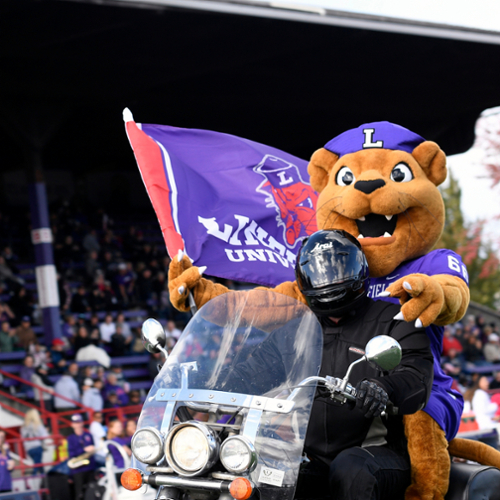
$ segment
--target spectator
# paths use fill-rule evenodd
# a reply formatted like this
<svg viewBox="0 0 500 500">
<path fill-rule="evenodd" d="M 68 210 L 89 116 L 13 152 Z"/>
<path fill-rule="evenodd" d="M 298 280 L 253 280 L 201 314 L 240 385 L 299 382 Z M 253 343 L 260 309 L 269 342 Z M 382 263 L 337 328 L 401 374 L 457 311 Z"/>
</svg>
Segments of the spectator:
<svg viewBox="0 0 500 500">
<path fill-rule="evenodd" d="M 12 480 L 10 471 L 12 471 L 15 466 L 14 460 L 10 459 L 9 451 L 9 447 L 6 442 L 6 434 L 4 430 L 0 430 L 0 493 L 3 493 L 12 491 Z"/>
<path fill-rule="evenodd" d="M 77 331 L 77 333 L 74 340 L 74 348 L 75 354 L 78 353 L 79 349 L 86 347 L 92 343 L 90 338 L 89 337 L 89 333 L 86 327 L 84 326 L 80 326 Z"/>
<path fill-rule="evenodd" d="M 93 379 L 94 373 L 94 367 L 90 365 L 86 365 L 88 366 L 79 367 L 78 376 L 77 374 L 76 380 L 78 385 L 80 389 L 82 389 L 85 381 L 88 378 Z"/>
<path fill-rule="evenodd" d="M 15 288 L 24 282 L 15 275 L 11 269 L 7 264 L 4 257 L 0 254 L 0 279 L 9 282 L 9 285 Z"/>
<path fill-rule="evenodd" d="M 120 303 L 127 305 L 132 301 L 134 290 L 135 281 L 134 276 L 132 272 L 128 267 L 126 263 L 123 262 L 118 265 L 118 273 L 115 277 L 115 283 L 117 291 L 118 298 Z"/>
<path fill-rule="evenodd" d="M 117 325 L 115 332 L 111 337 L 110 346 L 111 351 L 110 354 L 112 357 L 116 357 L 125 356 L 129 349 L 132 339 L 131 337 L 127 338 L 123 334 L 121 325 Z"/>
<path fill-rule="evenodd" d="M 445 373 L 456 379 L 460 374 L 463 368 L 462 363 L 458 356 L 458 352 L 453 348 L 448 349 L 448 355 L 441 358 L 441 365 L 444 369 Z"/>
<path fill-rule="evenodd" d="M 62 327 L 62 333 L 64 337 L 68 339 L 71 343 L 74 341 L 74 337 L 76 336 L 77 327 L 77 323 L 76 318 L 75 316 L 70 314 L 71 315 L 66 315 L 65 320 Z"/>
<path fill-rule="evenodd" d="M 70 309 L 72 293 L 71 295 L 71 289 L 68 283 L 65 278 L 59 273 L 57 273 L 57 282 L 60 302 L 60 306 L 61 312 L 66 312 Z"/>
<path fill-rule="evenodd" d="M 52 342 L 52 347 L 50 352 L 51 354 L 52 362 L 54 366 L 53 370 L 55 374 L 62 374 L 65 370 L 67 363 L 66 356 L 64 350 L 65 344 L 63 340 L 59 338 L 55 338 Z"/>
<path fill-rule="evenodd" d="M 37 341 L 29 346 L 29 353 L 33 356 L 34 360 L 34 364 L 35 368 L 39 367 L 46 364 L 47 354 L 47 350 L 45 346 L 41 344 Z"/>
<path fill-rule="evenodd" d="M 91 434 L 85 430 L 82 415 L 76 414 L 71 417 L 71 426 L 74 434 L 70 434 L 67 439 L 68 443 L 68 454 L 70 459 L 78 456 L 84 453 L 92 453 L 95 449 L 94 442 Z M 75 493 L 74 500 L 84 500 L 86 486 L 91 481 L 93 472 L 96 467 L 95 459 L 92 454 L 89 458 L 89 463 L 80 467 L 70 469 L 70 474 L 73 480 Z"/>
<path fill-rule="evenodd" d="M 138 303 L 141 307 L 146 307 L 150 305 L 153 297 L 153 284 L 152 273 L 149 268 L 145 268 L 138 276 L 135 288 L 137 297 Z"/>
<path fill-rule="evenodd" d="M 480 365 L 484 361 L 483 352 L 483 346 L 481 340 L 472 334 L 467 340 L 463 351 L 466 361 L 472 363 L 476 365 Z"/>
<path fill-rule="evenodd" d="M 89 431 L 94 441 L 95 446 L 97 450 L 95 456 L 95 460 L 98 466 L 102 466 L 106 461 L 106 452 L 104 445 L 107 429 L 103 424 L 102 426 L 103 418 L 102 411 L 95 411 L 92 417 L 92 421 L 89 428 Z"/>
<path fill-rule="evenodd" d="M 500 371 L 497 371 L 495 372 L 494 373 L 493 379 L 490 383 L 490 389 L 494 390 L 495 389 L 500 389 Z"/>
<path fill-rule="evenodd" d="M 82 245 L 86 252 L 89 253 L 93 251 L 98 252 L 100 251 L 100 245 L 98 241 L 96 229 L 90 229 L 84 237 L 82 243 Z"/>
<path fill-rule="evenodd" d="M 83 392 L 82 399 L 82 404 L 87 407 L 91 408 L 95 411 L 101 412 L 103 408 L 103 398 L 98 389 L 94 388 L 94 381 L 90 378 L 86 378 L 83 384 L 82 388 Z"/>
<path fill-rule="evenodd" d="M 21 320 L 21 324 L 15 329 L 15 334 L 18 338 L 18 346 L 25 350 L 28 350 L 30 345 L 37 342 L 37 338 L 31 326 L 31 320 L 29 316 L 23 316 Z"/>
<path fill-rule="evenodd" d="M 6 265 L 11 269 L 13 273 L 18 273 L 18 268 L 17 270 L 16 263 L 18 262 L 19 258 L 13 251 L 11 247 L 10 246 L 6 246 L 1 254 L 4 259 Z"/>
<path fill-rule="evenodd" d="M 454 349 L 459 355 L 463 351 L 463 347 L 459 341 L 455 336 L 451 325 L 447 325 L 444 327 L 443 346 L 443 356 L 448 356 L 449 349 Z"/>
<path fill-rule="evenodd" d="M 125 452 L 129 456 L 131 456 L 131 452 L 130 447 L 131 437 L 123 437 L 123 425 L 120 420 L 116 419 L 109 422 L 107 436 L 107 440 L 115 442 L 122 446 Z M 120 452 L 116 447 L 112 445 L 108 445 L 108 449 L 113 458 L 114 464 L 118 469 L 123 469 L 125 466 L 125 462 Z"/>
<path fill-rule="evenodd" d="M 122 328 L 122 332 L 125 338 L 132 340 L 132 334 L 131 329 L 129 324 L 125 319 L 125 315 L 121 312 L 117 314 L 115 325 L 116 323 L 116 327 L 120 327 Z"/>
<path fill-rule="evenodd" d="M 118 399 L 118 395 L 113 391 L 109 391 L 106 395 L 104 403 L 104 409 L 111 409 L 118 408 L 121 406 Z"/>
<path fill-rule="evenodd" d="M 34 307 L 34 302 L 32 298 L 31 294 L 28 293 L 24 287 L 19 289 L 9 301 L 8 304 L 16 318 L 21 318 L 26 316 L 31 317 Z"/>
<path fill-rule="evenodd" d="M 77 293 L 73 295 L 70 306 L 71 312 L 76 313 L 83 314 L 89 312 L 91 312 L 91 308 L 90 303 L 85 286 L 81 285 L 77 288 Z"/>
<path fill-rule="evenodd" d="M 27 381 L 31 381 L 33 374 L 35 373 L 34 360 L 33 356 L 27 355 L 23 361 L 23 365 L 19 373 L 19 377 Z M 32 392 L 32 387 L 26 384 L 22 384 L 20 388 L 21 392 Z"/>
<path fill-rule="evenodd" d="M 90 343 L 88 346 L 80 349 L 75 357 L 76 361 L 96 361 L 102 366 L 108 368 L 110 365 L 110 358 L 105 350 Z"/>
<path fill-rule="evenodd" d="M 110 313 L 106 314 L 104 322 L 99 325 L 99 329 L 102 342 L 106 344 L 110 344 L 112 335 L 116 332 L 116 326 L 113 321 L 113 317 Z"/>
<path fill-rule="evenodd" d="M 93 283 L 97 273 L 101 266 L 98 260 L 98 252 L 94 250 L 89 252 L 86 258 L 85 264 L 86 274 L 87 280 L 89 284 Z"/>
<path fill-rule="evenodd" d="M 103 396 L 105 400 L 109 400 L 108 396 L 111 391 L 117 396 L 118 402 L 120 406 L 126 406 L 128 403 L 128 397 L 126 391 L 123 387 L 119 385 L 117 375 L 110 371 L 107 375 L 107 381 L 104 386 L 103 392 Z"/>
<path fill-rule="evenodd" d="M 489 383 L 487 376 L 481 376 L 478 380 L 472 387 L 465 392 L 464 397 L 465 403 L 464 412 L 473 411 L 480 430 L 494 428 L 498 425 L 493 419 L 498 407 L 497 403 L 492 403 L 488 393 Z"/>
<path fill-rule="evenodd" d="M 132 331 L 133 338 L 131 344 L 131 353 L 134 354 L 141 354 L 145 353 L 145 349 L 140 330 L 139 328 L 134 328 Z"/>
<path fill-rule="evenodd" d="M 0 321 L 5 322 L 5 321 L 9 322 L 9 325 L 14 319 L 15 321 L 15 315 L 9 305 L 3 302 L 0 302 Z"/>
<path fill-rule="evenodd" d="M 134 418 L 129 418 L 126 422 L 125 431 L 125 435 L 131 439 L 136 431 L 137 429 L 137 420 Z"/>
<path fill-rule="evenodd" d="M 116 383 L 121 387 L 128 393 L 130 389 L 130 385 L 129 384 L 125 379 L 122 368 L 120 365 L 114 365 L 110 367 L 112 368 L 110 373 L 115 375 L 116 377 Z"/>
<path fill-rule="evenodd" d="M 168 320 L 166 324 L 165 331 L 167 337 L 171 337 L 175 339 L 176 342 L 180 337 L 182 333 L 182 331 L 176 327 L 176 323 L 172 320 Z"/>
<path fill-rule="evenodd" d="M 31 378 L 31 382 L 45 390 L 41 391 L 41 390 L 37 388 L 33 388 L 34 400 L 40 404 L 40 401 L 43 400 L 44 406 L 46 410 L 52 412 L 53 410 L 53 394 L 54 390 L 53 385 L 48 375 L 48 370 L 44 367 L 37 367 L 35 371 Z"/>
<path fill-rule="evenodd" d="M 485 359 L 490 363 L 500 363 L 500 336 L 495 333 L 489 333 L 488 341 L 484 347 L 483 351 Z"/>
<path fill-rule="evenodd" d="M 27 411 L 24 420 L 24 422 L 20 429 L 21 437 L 25 439 L 32 438 L 40 438 L 38 439 L 31 439 L 24 442 L 24 447 L 27 453 L 33 461 L 35 465 L 42 463 L 43 447 L 44 438 L 48 437 L 47 429 L 43 425 L 38 410 L 32 408 Z M 35 475 L 44 473 L 43 467 L 34 467 L 33 474 Z"/>
<path fill-rule="evenodd" d="M 10 327 L 10 323 L 7 321 L 2 321 L 0 328 L 0 352 L 13 352 L 15 347 L 19 343 L 19 339 L 17 338 L 15 330 Z"/>
<path fill-rule="evenodd" d="M 55 393 L 69 399 L 70 401 L 57 397 L 54 398 L 54 404 L 56 411 L 60 412 L 67 411 L 77 408 L 75 402 L 80 402 L 80 391 L 77 383 L 73 377 L 72 372 L 70 369 L 71 365 L 56 383 L 54 387 Z"/>
</svg>

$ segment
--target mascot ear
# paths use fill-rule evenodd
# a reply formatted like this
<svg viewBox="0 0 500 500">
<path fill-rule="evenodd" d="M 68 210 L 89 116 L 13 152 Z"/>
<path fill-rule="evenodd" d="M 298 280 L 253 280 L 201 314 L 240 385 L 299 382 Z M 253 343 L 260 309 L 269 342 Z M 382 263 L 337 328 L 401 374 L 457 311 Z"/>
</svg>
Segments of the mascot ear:
<svg viewBox="0 0 500 500">
<path fill-rule="evenodd" d="M 319 193 L 324 189 L 328 182 L 328 176 L 333 167 L 338 160 L 338 156 L 335 154 L 323 148 L 316 151 L 312 156 L 308 168 L 308 172 L 310 176 L 310 182 L 313 189 Z"/>
<path fill-rule="evenodd" d="M 445 179 L 447 174 L 446 163 L 446 157 L 444 153 L 436 143 L 431 141 L 425 141 L 418 146 L 413 150 L 412 155 L 423 169 L 429 180 L 437 186 L 441 184 Z"/>
</svg>

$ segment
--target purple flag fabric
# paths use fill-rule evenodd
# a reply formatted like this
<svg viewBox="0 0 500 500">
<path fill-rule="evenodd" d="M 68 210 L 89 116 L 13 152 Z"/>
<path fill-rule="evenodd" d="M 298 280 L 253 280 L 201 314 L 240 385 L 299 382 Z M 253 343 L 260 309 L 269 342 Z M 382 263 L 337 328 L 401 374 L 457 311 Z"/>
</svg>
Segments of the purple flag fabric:
<svg viewBox="0 0 500 500">
<path fill-rule="evenodd" d="M 317 195 L 308 182 L 307 162 L 271 147 L 231 135 L 203 130 L 177 128 L 168 126 L 143 124 L 139 126 L 132 121 L 127 121 L 126 128 L 142 176 L 160 223 L 169 254 L 173 257 L 179 249 L 184 249 L 195 265 L 207 266 L 206 274 L 223 278 L 271 286 L 294 279 L 295 259 L 302 240 L 316 230 L 315 212 Z"/>
</svg>

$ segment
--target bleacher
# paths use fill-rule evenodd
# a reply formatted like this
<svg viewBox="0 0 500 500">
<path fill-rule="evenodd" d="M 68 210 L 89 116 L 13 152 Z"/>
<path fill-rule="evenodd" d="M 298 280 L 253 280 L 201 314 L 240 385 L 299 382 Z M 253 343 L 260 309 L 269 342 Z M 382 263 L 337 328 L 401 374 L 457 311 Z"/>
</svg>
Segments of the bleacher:
<svg viewBox="0 0 500 500">
<path fill-rule="evenodd" d="M 124 379 L 129 383 L 131 390 L 150 390 L 152 383 L 149 372 L 149 354 L 137 355 L 111 358 L 111 366 L 121 366 L 123 370 Z M 24 359 L 26 355 L 26 351 L 18 351 L 10 353 L 0 353 L 0 359 L 1 369 L 18 377 L 23 365 L 20 361 Z M 5 378 L 2 385 L 10 391 L 10 387 L 16 388 L 21 384 L 13 379 Z M 97 361 L 80 361 L 76 363 L 80 366 L 78 367 L 91 366 L 98 366 Z M 48 377 L 54 384 L 60 377 L 60 375 L 53 375 Z M 16 394 L 25 398 L 26 394 Z"/>
</svg>

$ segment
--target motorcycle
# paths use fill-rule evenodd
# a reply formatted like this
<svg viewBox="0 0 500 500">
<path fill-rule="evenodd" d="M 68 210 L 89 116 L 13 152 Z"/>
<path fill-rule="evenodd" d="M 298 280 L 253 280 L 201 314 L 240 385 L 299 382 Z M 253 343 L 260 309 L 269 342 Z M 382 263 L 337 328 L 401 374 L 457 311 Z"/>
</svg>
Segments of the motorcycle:
<svg viewBox="0 0 500 500">
<path fill-rule="evenodd" d="M 157 489 L 156 500 L 245 500 L 255 495 L 264 500 L 293 500 L 303 457 L 304 442 L 314 396 L 318 386 L 340 405 L 355 399 L 356 390 L 348 381 L 352 370 L 359 363 L 367 363 L 381 370 L 393 370 L 401 361 L 401 349 L 397 341 L 386 335 L 372 338 L 358 359 L 351 364 L 343 378 L 319 376 L 322 354 L 323 336 L 321 327 L 316 317 L 307 306 L 289 297 L 260 290 L 222 294 L 210 301 L 193 316 L 170 355 L 165 352 L 166 339 L 163 327 L 155 319 L 147 319 L 142 328 L 143 341 L 149 352 L 164 352 L 166 361 L 156 378 L 143 407 L 131 445 L 133 465 L 122 474 L 121 483 L 127 489 L 135 492 L 147 484 Z M 457 464 L 453 489 L 446 499 L 473 498 L 466 487 L 470 474 L 459 470 L 463 464 Z M 251 374 L 244 369 L 256 348 L 265 349 L 270 361 L 265 374 Z M 477 498 L 497 498 L 484 495 Z"/>
</svg>

